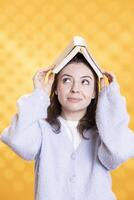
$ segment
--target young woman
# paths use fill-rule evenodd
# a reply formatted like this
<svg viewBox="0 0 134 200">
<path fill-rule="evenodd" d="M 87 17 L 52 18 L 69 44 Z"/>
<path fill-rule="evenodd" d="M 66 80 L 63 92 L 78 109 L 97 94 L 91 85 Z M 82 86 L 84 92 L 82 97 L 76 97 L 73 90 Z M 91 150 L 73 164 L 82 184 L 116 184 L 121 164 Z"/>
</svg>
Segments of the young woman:
<svg viewBox="0 0 134 200">
<path fill-rule="evenodd" d="M 24 159 L 29 160 L 35 160 L 35 200 L 95 200 L 115 200 L 116 198 L 112 190 L 110 171 L 116 168 L 122 163 L 128 159 L 134 157 L 134 136 L 132 132 L 128 127 L 129 117 L 126 108 L 125 98 L 121 96 L 119 86 L 115 79 L 114 75 L 108 72 L 104 72 L 104 78 L 101 78 L 100 85 L 96 74 L 81 54 L 77 54 L 54 78 L 50 77 L 48 83 L 44 83 L 44 78 L 49 70 L 43 69 L 39 70 L 33 78 L 34 88 L 31 94 L 22 96 L 17 102 L 18 112 L 13 118 L 9 127 L 4 130 L 1 136 L 1 140 L 15 151 L 19 155 Z M 105 84 L 105 78 L 108 78 L 108 85 Z"/>
</svg>

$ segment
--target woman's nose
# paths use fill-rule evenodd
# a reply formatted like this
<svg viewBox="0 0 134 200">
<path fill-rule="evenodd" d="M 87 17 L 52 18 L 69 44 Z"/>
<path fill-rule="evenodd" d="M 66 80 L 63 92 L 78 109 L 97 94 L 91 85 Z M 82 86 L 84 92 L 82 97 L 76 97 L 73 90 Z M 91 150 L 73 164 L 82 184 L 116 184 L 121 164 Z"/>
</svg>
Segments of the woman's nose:
<svg viewBox="0 0 134 200">
<path fill-rule="evenodd" d="M 71 87 L 71 92 L 74 93 L 78 93 L 79 91 L 79 85 L 77 84 L 73 84 L 72 89 Z"/>
</svg>

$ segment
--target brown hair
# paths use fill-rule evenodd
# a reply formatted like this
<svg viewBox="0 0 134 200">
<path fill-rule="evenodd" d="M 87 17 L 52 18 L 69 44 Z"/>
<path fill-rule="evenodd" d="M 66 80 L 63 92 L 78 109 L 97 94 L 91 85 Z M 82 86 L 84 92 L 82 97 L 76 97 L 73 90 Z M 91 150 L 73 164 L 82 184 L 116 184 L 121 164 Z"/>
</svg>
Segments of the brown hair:
<svg viewBox="0 0 134 200">
<path fill-rule="evenodd" d="M 97 75 L 84 57 L 81 53 L 77 53 L 76 56 L 66 65 L 73 63 L 83 63 L 87 65 L 89 67 L 93 74 L 95 78 L 95 91 L 96 95 L 94 99 L 92 99 L 88 107 L 87 106 L 87 111 L 85 115 L 80 119 L 78 124 L 77 129 L 80 133 L 84 139 L 89 139 L 84 136 L 83 132 L 88 129 L 93 128 L 97 128 L 96 124 L 95 115 L 98 98 L 98 77 Z M 55 93 L 55 92 L 57 88 L 58 78 L 59 73 L 55 75 L 54 81 L 52 85 L 50 96 L 50 104 L 47 110 L 47 117 L 45 120 L 52 126 L 53 130 L 55 133 L 59 133 L 60 132 L 61 124 L 57 117 L 60 116 L 61 112 L 61 105 L 58 100 L 57 96 Z"/>
</svg>

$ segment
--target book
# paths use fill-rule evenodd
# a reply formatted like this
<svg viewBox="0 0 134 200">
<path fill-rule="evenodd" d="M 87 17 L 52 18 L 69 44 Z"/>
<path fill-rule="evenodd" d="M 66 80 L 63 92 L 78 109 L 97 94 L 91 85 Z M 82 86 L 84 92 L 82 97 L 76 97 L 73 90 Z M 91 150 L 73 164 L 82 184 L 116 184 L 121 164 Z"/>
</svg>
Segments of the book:
<svg viewBox="0 0 134 200">
<path fill-rule="evenodd" d="M 52 72 L 55 74 L 57 74 L 61 69 L 65 67 L 68 62 L 78 53 L 81 53 L 85 58 L 96 73 L 99 78 L 102 78 L 103 76 L 103 70 L 100 68 L 91 55 L 91 52 L 90 54 L 88 46 L 85 40 L 80 36 L 74 36 L 71 41 L 61 54 L 58 57 L 54 62 L 52 65 Z"/>
</svg>

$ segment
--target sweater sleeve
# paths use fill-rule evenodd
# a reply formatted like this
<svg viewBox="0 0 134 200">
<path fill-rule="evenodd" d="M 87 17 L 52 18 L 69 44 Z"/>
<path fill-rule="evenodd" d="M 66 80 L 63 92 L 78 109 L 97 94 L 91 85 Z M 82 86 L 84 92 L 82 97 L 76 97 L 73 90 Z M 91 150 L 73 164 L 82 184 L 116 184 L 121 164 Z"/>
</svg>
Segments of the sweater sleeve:
<svg viewBox="0 0 134 200">
<path fill-rule="evenodd" d="M 29 94 L 27 94 L 19 98 L 17 102 L 17 108 L 18 112 L 13 117 L 9 126 L 6 128 L 4 130 L 0 136 L 1 141 L 8 145 L 11 149 L 24 159 L 29 160 L 34 160 L 40 148 L 41 144 L 41 130 L 39 120 L 46 117 L 47 115 L 47 108 L 50 102 L 49 97 L 47 94 L 47 92 L 40 89 L 35 89 Z"/>
<path fill-rule="evenodd" d="M 132 131 L 128 128 L 129 120 L 129 116 L 127 112 L 126 105 L 126 101 L 125 97 L 120 94 L 120 88 L 117 82 L 113 82 L 106 86 L 102 89 L 102 90 L 99 95 L 97 108 L 96 111 L 96 122 L 98 130 L 98 132 L 101 141 L 98 150 L 98 157 L 100 161 L 108 170 L 112 170 L 116 168 L 122 163 L 130 158 L 134 158 L 134 135 Z"/>
</svg>

